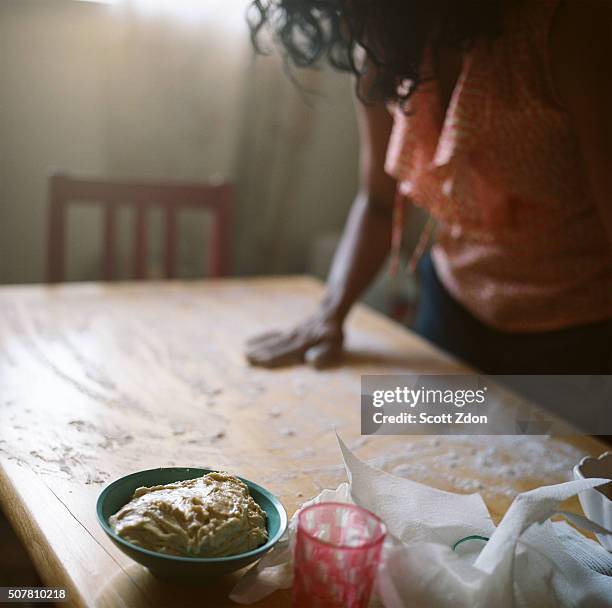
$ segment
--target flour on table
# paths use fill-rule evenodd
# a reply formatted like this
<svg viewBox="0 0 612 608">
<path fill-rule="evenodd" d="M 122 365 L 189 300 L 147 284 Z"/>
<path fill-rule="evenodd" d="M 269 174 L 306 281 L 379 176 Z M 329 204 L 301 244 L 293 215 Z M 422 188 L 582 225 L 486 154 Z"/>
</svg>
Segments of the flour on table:
<svg viewBox="0 0 612 608">
<path fill-rule="evenodd" d="M 479 492 L 514 497 L 520 490 L 512 487 L 520 480 L 545 479 L 551 484 L 570 480 L 573 466 L 585 455 L 578 448 L 545 436 L 446 436 L 442 437 L 430 437 L 390 447 L 385 455 L 368 460 L 370 464 L 399 476 L 419 481 L 434 478 L 446 481 L 458 491 Z"/>
</svg>

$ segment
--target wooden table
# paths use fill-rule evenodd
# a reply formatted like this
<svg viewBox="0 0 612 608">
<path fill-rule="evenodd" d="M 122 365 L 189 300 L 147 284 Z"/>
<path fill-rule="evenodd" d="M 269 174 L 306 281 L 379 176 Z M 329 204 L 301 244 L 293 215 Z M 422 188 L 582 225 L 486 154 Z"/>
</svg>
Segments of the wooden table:
<svg viewBox="0 0 612 608">
<path fill-rule="evenodd" d="M 159 466 L 188 465 L 225 469 L 257 481 L 278 494 L 290 514 L 306 499 L 345 480 L 332 428 L 336 428 L 357 453 L 387 469 L 445 489 L 482 492 L 495 518 L 500 519 L 515 491 L 562 479 L 567 470 L 552 472 L 538 462 L 519 462 L 503 492 L 481 466 L 472 471 L 468 466 L 484 462 L 499 439 L 473 438 L 465 445 L 443 438 L 359 437 L 360 374 L 410 371 L 455 372 L 465 369 L 401 327 L 363 307 L 357 307 L 349 322 L 347 359 L 341 367 L 320 373 L 302 366 L 272 371 L 250 368 L 242 357 L 245 338 L 268 328 L 293 324 L 312 309 L 321 293 L 321 284 L 307 277 L 188 283 L 90 284 L 53 287 L 6 287 L 0 289 L 0 486 L 2 506 L 22 540 L 46 585 L 69 587 L 72 606 L 227 606 L 228 580 L 202 598 L 201 591 L 180 590 L 157 581 L 114 547 L 98 526 L 93 504 L 104 484 L 131 471 Z M 574 447 L 550 442 L 541 451 L 570 462 L 581 455 Z M 580 451 L 598 453 L 605 448 L 593 439 L 577 439 Z M 288 593 L 278 592 L 259 605 L 289 606 Z M 526 456 L 511 443 L 503 448 L 510 463 Z M 540 449 L 534 442 L 546 440 L 530 439 L 529 449 Z"/>
</svg>

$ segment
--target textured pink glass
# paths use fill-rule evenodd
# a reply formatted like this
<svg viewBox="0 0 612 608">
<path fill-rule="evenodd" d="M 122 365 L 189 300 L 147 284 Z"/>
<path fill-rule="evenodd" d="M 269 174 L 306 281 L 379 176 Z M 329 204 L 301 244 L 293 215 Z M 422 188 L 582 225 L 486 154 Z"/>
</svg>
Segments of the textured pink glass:
<svg viewBox="0 0 612 608">
<path fill-rule="evenodd" d="M 325 502 L 306 507 L 299 513 L 294 558 L 293 605 L 297 608 L 365 608 L 369 601 L 377 571 L 386 530 L 381 520 L 367 510 L 352 504 Z"/>
</svg>

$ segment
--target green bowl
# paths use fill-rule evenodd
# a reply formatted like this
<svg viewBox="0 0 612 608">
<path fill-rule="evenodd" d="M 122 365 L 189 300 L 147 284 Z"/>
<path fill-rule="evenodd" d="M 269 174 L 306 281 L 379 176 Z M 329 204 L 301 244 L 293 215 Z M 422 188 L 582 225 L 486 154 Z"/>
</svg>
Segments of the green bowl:
<svg viewBox="0 0 612 608">
<path fill-rule="evenodd" d="M 213 471 L 213 469 L 177 467 L 146 470 L 130 474 L 115 481 L 105 488 L 98 497 L 96 508 L 99 522 L 104 531 L 118 548 L 132 559 L 149 569 L 154 576 L 162 579 L 194 584 L 210 582 L 210 578 L 218 578 L 242 568 L 259 559 L 277 543 L 287 527 L 287 515 L 280 501 L 264 488 L 246 479 L 240 478 L 248 486 L 251 496 L 267 514 L 268 541 L 263 545 L 251 551 L 225 557 L 209 558 L 184 557 L 168 555 L 144 549 L 125 540 L 113 532 L 108 522 L 110 516 L 114 514 L 131 499 L 135 490 L 140 487 L 147 487 L 191 479 L 202 476 Z"/>
</svg>

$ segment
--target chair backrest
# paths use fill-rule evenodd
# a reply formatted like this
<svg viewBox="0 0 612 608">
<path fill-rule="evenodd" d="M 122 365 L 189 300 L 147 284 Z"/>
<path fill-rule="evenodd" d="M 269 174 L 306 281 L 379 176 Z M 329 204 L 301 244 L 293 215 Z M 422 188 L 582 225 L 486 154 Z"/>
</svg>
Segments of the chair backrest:
<svg viewBox="0 0 612 608">
<path fill-rule="evenodd" d="M 198 208 L 208 210 L 213 218 L 208 243 L 208 272 L 210 277 L 221 277 L 229 274 L 231 208 L 234 188 L 228 183 L 215 185 L 190 183 L 117 181 L 76 179 L 64 174 L 52 174 L 49 179 L 49 209 L 47 255 L 47 282 L 53 283 L 65 281 L 66 236 L 67 208 L 72 203 L 94 203 L 102 206 L 104 215 L 103 228 L 103 257 L 102 278 L 110 282 L 116 278 L 116 249 L 117 211 L 122 206 L 131 206 L 134 210 L 132 262 L 132 278 L 137 279 L 147 278 L 147 219 L 152 208 L 161 208 L 164 219 L 164 276 L 169 279 L 176 277 L 177 255 L 177 215 L 180 210 L 186 208 Z"/>
</svg>

